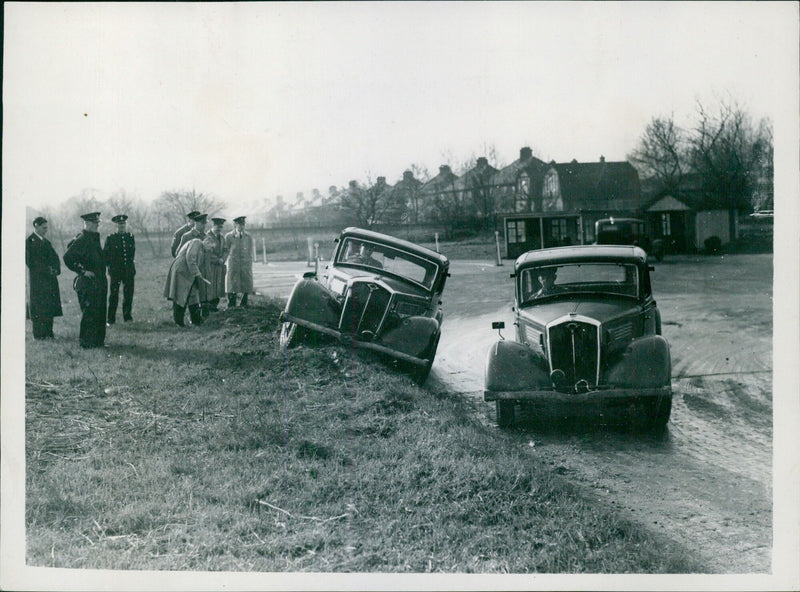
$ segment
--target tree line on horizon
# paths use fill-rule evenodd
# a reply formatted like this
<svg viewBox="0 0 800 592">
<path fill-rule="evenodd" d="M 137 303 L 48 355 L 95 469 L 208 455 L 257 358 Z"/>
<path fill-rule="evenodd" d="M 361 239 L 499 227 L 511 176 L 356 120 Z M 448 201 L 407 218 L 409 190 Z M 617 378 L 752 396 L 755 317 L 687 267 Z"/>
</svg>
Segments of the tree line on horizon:
<svg viewBox="0 0 800 592">
<path fill-rule="evenodd" d="M 721 100 L 713 110 L 697 102 L 694 119 L 688 127 L 679 126 L 672 115 L 652 117 L 628 158 L 639 174 L 641 183 L 653 194 L 670 193 L 679 196 L 689 181 L 704 194 L 742 212 L 772 208 L 773 144 L 772 122 L 766 117 L 756 122 L 736 101 Z M 435 194 L 428 203 L 423 203 L 422 185 L 431 178 L 425 165 L 413 164 L 409 168 L 414 182 L 401 200 L 396 192 L 381 190 L 386 178 L 367 173 L 365 183 L 351 181 L 348 187 L 330 187 L 328 196 L 319 200 L 323 203 L 335 200 L 338 207 L 304 215 L 307 222 L 371 227 L 388 222 L 417 223 L 425 207 L 429 221 L 451 229 L 456 220 L 475 231 L 495 222 L 488 214 L 494 209 L 492 188 L 477 180 L 469 193 L 452 189 Z M 227 208 L 226 202 L 211 194 L 194 190 L 165 190 L 152 202 L 146 202 L 139 196 L 120 188 L 105 199 L 98 198 L 99 190 L 87 188 L 58 206 L 52 206 L 36 211 L 49 219 L 52 239 L 61 242 L 62 250 L 70 238 L 80 231 L 79 215 L 88 211 L 103 211 L 107 220 L 116 213 L 127 213 L 129 227 L 156 256 L 160 247 L 150 236 L 170 232 L 185 222 L 185 214 L 194 209 L 214 216 Z M 473 170 L 479 159 L 475 154 L 459 162 L 452 154 L 442 154 L 448 162 L 457 162 L 452 168 L 454 179 Z M 494 145 L 484 148 L 497 168 L 504 166 L 499 160 Z M 251 220 L 253 227 L 262 226 L 266 220 Z"/>
</svg>

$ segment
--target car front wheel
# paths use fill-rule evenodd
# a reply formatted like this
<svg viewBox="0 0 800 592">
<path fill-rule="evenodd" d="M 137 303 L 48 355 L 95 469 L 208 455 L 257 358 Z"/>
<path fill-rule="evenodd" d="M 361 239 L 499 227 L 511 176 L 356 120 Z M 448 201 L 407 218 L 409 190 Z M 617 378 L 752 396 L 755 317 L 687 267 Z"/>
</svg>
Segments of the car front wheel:
<svg viewBox="0 0 800 592">
<path fill-rule="evenodd" d="M 513 425 L 515 417 L 515 403 L 511 400 L 504 400 L 496 400 L 496 409 L 497 423 L 500 428 L 505 428 Z"/>
<path fill-rule="evenodd" d="M 296 346 L 300 341 L 304 330 L 296 324 L 291 322 L 284 322 L 282 325 L 279 338 L 279 347 L 282 349 L 288 349 Z"/>
<path fill-rule="evenodd" d="M 414 382 L 418 385 L 422 385 L 425 381 L 430 373 L 438 346 L 440 334 L 436 334 L 430 345 L 426 349 L 422 357 L 427 361 L 423 366 L 416 367 L 413 371 L 413 376 Z"/>
</svg>

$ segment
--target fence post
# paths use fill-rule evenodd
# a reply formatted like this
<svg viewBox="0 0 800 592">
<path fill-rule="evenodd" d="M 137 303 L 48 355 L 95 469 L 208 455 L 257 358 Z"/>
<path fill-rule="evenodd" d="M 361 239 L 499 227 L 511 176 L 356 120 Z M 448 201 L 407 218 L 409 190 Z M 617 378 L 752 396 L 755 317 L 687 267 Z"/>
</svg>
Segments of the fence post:
<svg viewBox="0 0 800 592">
<path fill-rule="evenodd" d="M 266 266 L 267 262 L 266 240 L 264 236 L 262 236 L 262 244 L 263 262 Z"/>
<path fill-rule="evenodd" d="M 314 246 L 314 252 L 315 272 L 315 276 L 318 276 L 319 256 L 318 251 L 319 247 L 319 243 L 315 241 Z"/>
<path fill-rule="evenodd" d="M 501 258 L 499 240 L 499 231 L 495 231 L 496 247 L 497 258 L 496 261 L 496 266 L 503 266 Z"/>
<path fill-rule="evenodd" d="M 312 266 L 313 249 L 313 245 L 312 238 L 311 236 L 307 237 L 307 245 L 308 249 L 307 266 L 310 267 Z"/>
<path fill-rule="evenodd" d="M 439 235 L 437 231 L 435 234 L 435 249 L 438 254 L 439 252 Z"/>
</svg>

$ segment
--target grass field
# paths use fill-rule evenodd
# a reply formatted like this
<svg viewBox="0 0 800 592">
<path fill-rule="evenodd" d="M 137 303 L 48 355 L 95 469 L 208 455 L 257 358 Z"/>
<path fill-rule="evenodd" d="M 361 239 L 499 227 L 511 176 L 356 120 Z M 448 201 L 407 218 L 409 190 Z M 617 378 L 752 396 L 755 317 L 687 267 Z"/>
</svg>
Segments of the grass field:
<svg viewBox="0 0 800 592">
<path fill-rule="evenodd" d="M 26 499 L 27 563 L 34 566 L 119 569 L 341 572 L 580 573 L 689 573 L 704 569 L 684 549 L 625 520 L 574 485 L 530 449 L 520 449 L 503 432 L 479 422 L 469 402 L 455 394 L 418 388 L 409 378 L 372 357 L 329 343 L 282 352 L 277 347 L 279 301 L 255 297 L 250 308 L 218 312 L 204 326 L 181 329 L 170 324 L 170 309 L 161 292 L 167 261 L 139 261 L 133 323 L 110 327 L 104 350 L 82 350 L 76 346 L 79 316 L 68 271 L 61 278 L 65 317 L 56 320 L 54 342 L 33 342 L 28 324 L 26 339 Z"/>
</svg>

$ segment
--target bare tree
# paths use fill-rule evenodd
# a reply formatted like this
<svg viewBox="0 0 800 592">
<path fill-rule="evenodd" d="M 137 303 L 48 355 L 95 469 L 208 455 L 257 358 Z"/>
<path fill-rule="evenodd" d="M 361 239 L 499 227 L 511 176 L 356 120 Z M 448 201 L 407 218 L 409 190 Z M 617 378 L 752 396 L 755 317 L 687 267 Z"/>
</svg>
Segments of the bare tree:
<svg viewBox="0 0 800 592">
<path fill-rule="evenodd" d="M 704 193 L 726 203 L 731 211 L 740 210 L 749 211 L 752 206 L 752 199 L 765 166 L 771 167 L 772 149 L 772 126 L 770 120 L 762 120 L 758 126 L 754 126 L 749 115 L 735 102 L 722 100 L 717 112 L 712 112 L 698 102 L 696 124 L 689 139 L 689 157 L 692 170 L 700 175 Z M 734 236 L 735 224 L 734 216 L 731 216 L 731 236 Z"/>
<path fill-rule="evenodd" d="M 385 183 L 385 178 L 379 176 L 376 182 L 372 181 L 371 174 L 367 172 L 367 182 L 363 185 L 355 181 L 351 181 L 348 187 L 342 194 L 341 198 L 342 208 L 348 211 L 359 226 L 366 228 L 370 228 L 385 221 L 387 212 L 395 206 L 390 189 Z"/>
<path fill-rule="evenodd" d="M 199 211 L 213 216 L 221 211 L 227 204 L 210 195 L 193 190 L 165 191 L 154 201 L 153 207 L 154 212 L 160 223 L 165 225 L 169 228 L 176 228 L 184 223 L 186 213 L 193 211 Z"/>
<path fill-rule="evenodd" d="M 643 178 L 654 179 L 660 188 L 674 193 L 678 190 L 687 165 L 686 142 L 686 132 L 674 124 L 673 117 L 654 117 L 646 128 L 636 148 L 627 158 L 638 167 Z"/>
</svg>

